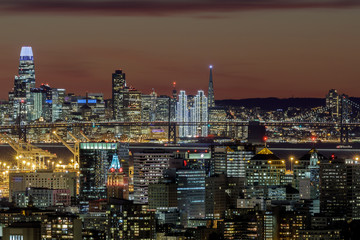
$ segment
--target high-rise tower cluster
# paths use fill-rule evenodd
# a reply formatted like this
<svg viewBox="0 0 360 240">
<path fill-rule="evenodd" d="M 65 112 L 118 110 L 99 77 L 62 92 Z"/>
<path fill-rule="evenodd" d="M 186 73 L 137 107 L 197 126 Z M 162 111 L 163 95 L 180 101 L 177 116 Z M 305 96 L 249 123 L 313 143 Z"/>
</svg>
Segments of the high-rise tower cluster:
<svg viewBox="0 0 360 240">
<path fill-rule="evenodd" d="M 210 65 L 209 85 L 207 98 L 203 90 L 199 90 L 195 96 L 187 95 L 185 91 L 181 90 L 178 97 L 177 108 L 176 107 L 177 112 L 176 119 L 179 124 L 179 137 L 208 137 L 208 130 L 209 108 L 214 108 L 215 106 L 213 83 L 212 65 Z"/>
<path fill-rule="evenodd" d="M 179 137 L 207 137 L 208 133 L 208 100 L 203 91 L 199 90 L 196 96 L 187 96 L 185 91 L 181 90 L 179 95 L 179 99 L 177 105 L 177 121 L 179 124 Z"/>
</svg>

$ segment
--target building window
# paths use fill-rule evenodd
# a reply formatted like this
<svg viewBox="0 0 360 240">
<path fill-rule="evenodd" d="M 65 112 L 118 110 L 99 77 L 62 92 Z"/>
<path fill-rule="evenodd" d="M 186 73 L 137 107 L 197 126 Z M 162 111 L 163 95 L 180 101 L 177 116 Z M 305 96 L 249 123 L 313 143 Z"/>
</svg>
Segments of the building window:
<svg viewBox="0 0 360 240">
<path fill-rule="evenodd" d="M 23 235 L 10 235 L 10 240 L 23 240 L 23 238 L 24 240 Z"/>
</svg>

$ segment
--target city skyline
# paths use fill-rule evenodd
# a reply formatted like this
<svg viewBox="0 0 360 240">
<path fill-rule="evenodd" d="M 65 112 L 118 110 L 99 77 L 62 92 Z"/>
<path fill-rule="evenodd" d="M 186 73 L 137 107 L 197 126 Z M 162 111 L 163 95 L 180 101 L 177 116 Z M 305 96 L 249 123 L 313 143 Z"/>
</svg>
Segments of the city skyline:
<svg viewBox="0 0 360 240">
<path fill-rule="evenodd" d="M 276 240 L 299 239 L 358 239 L 360 235 L 360 100 L 357 90 L 360 86 L 360 44 L 360 0 L 58 0 L 2 0 L 0 4 L 0 30 L 2 38 L 0 45 L 0 81 L 3 89 L 0 93 L 0 240 L 53 239 L 141 240 L 198 239 L 205 240 L 256 239 Z"/>
<path fill-rule="evenodd" d="M 309 4 L 285 4 L 286 0 L 267 3 L 261 1 L 251 6 L 243 2 L 221 4 L 217 3 L 209 4 L 198 2 L 194 5 L 182 0 L 176 5 L 166 4 L 159 2 L 146 8 L 137 5 L 125 7 L 119 3 L 125 11 L 116 10 L 111 4 L 96 11 L 94 6 L 101 6 L 101 1 L 95 1 L 91 4 L 70 3 L 66 1 L 41 6 L 34 4 L 25 11 L 25 6 L 36 1 L 26 1 L 15 4 L 0 5 L 2 37 L 0 64 L 0 80 L 6 90 L 0 92 L 0 98 L 5 99 L 11 87 L 18 63 L 18 53 L 21 46 L 30 44 L 34 50 L 36 71 L 38 83 L 48 83 L 54 87 L 61 87 L 78 94 L 101 91 L 109 98 L 111 93 L 111 74 L 114 69 L 123 68 L 128 74 L 128 79 L 130 84 L 145 93 L 149 93 L 153 87 L 159 94 L 171 94 L 172 82 L 176 80 L 178 89 L 196 92 L 197 88 L 207 90 L 208 78 L 207 66 L 214 65 L 214 86 L 217 99 L 233 99 L 257 97 L 324 97 L 329 88 L 334 88 L 351 96 L 357 96 L 360 72 L 356 66 L 360 59 L 358 42 L 360 38 L 360 34 L 352 29 L 358 29 L 359 4 L 353 1 L 307 1 Z"/>
</svg>

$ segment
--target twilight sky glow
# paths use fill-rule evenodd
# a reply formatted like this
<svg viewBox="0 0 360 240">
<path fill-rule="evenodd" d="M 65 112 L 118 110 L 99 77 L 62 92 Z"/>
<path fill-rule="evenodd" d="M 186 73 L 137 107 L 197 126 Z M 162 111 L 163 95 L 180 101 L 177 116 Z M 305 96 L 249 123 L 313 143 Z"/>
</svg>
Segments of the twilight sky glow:
<svg viewBox="0 0 360 240">
<path fill-rule="evenodd" d="M 32 45 L 35 57 L 37 85 L 48 83 L 53 87 L 66 88 L 67 92 L 82 94 L 86 92 L 103 92 L 107 97 L 111 97 L 111 73 L 120 68 L 126 72 L 128 84 L 140 89 L 144 93 L 149 93 L 153 87 L 158 94 L 170 94 L 172 81 L 176 81 L 179 90 L 184 89 L 193 94 L 198 89 L 207 90 L 208 78 L 208 65 L 214 65 L 214 77 L 215 99 L 262 97 L 324 97 L 329 88 L 335 88 L 346 94 L 359 97 L 360 81 L 360 1 L 350 0 L 295 0 L 291 1 L 279 0 L 187 0 L 164 1 L 158 0 L 129 1 L 119 0 L 62 0 L 48 1 L 30 0 L 8 1 L 0 2 L 0 79 L 1 85 L 0 98 L 7 99 L 7 92 L 11 90 L 16 72 L 21 45 Z"/>
</svg>

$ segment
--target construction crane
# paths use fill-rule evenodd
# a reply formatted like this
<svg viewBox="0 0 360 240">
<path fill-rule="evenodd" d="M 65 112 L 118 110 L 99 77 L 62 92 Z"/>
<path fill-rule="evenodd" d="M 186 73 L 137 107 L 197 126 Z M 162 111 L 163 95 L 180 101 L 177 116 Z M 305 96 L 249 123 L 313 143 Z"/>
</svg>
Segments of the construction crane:
<svg viewBox="0 0 360 240">
<path fill-rule="evenodd" d="M 80 134 L 85 138 L 87 142 L 91 142 L 91 140 L 82 132 L 84 131 L 80 131 Z"/>
<path fill-rule="evenodd" d="M 70 132 L 66 132 L 75 140 L 73 141 L 80 143 L 80 140 L 74 135 Z"/>
<path fill-rule="evenodd" d="M 73 157 L 74 165 L 74 169 L 75 169 L 79 168 L 80 160 L 80 141 L 74 136 L 70 133 L 68 132 L 70 136 L 74 138 L 75 139 L 74 144 L 73 146 L 69 145 L 65 140 L 58 135 L 56 131 L 51 132 L 54 134 L 59 141 L 61 141 L 64 146 L 69 149 L 72 154 L 73 154 L 74 158 Z"/>
<path fill-rule="evenodd" d="M 75 136 L 75 135 L 70 132 L 66 132 L 77 142 L 81 142 L 81 140 Z M 91 142 L 91 141 L 81 130 L 80 133 L 86 140 L 86 142 Z"/>
<path fill-rule="evenodd" d="M 40 169 L 46 169 L 46 159 L 50 161 L 57 158 L 56 154 L 51 153 L 46 150 L 36 147 L 27 142 L 23 142 L 20 140 L 17 142 L 10 137 L 6 134 L 0 133 L 0 137 L 7 143 L 11 146 L 16 153 L 17 169 L 33 169 L 31 170 Z"/>
</svg>

